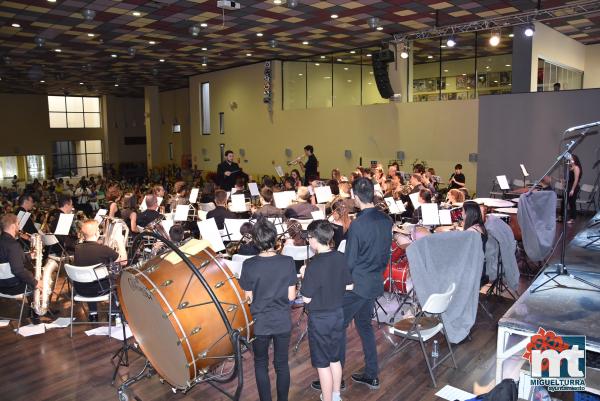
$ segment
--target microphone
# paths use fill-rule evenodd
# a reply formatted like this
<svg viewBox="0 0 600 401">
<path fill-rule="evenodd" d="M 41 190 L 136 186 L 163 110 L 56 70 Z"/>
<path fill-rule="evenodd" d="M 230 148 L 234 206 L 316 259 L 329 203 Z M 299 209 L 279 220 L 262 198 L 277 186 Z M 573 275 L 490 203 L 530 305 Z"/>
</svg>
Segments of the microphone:
<svg viewBox="0 0 600 401">
<path fill-rule="evenodd" d="M 587 129 L 583 131 L 582 132 L 567 136 L 564 137 L 563 140 L 567 140 L 582 137 L 588 135 L 593 135 L 598 134 L 598 131 L 596 130 L 592 131 L 588 131 L 588 129 Z M 598 123 L 599 125 L 600 123 L 600 122 Z"/>
<path fill-rule="evenodd" d="M 600 121 L 595 122 L 578 126 L 576 126 L 569 128 L 565 131 L 565 135 L 566 134 L 579 130 L 589 128 L 600 125 Z"/>
</svg>

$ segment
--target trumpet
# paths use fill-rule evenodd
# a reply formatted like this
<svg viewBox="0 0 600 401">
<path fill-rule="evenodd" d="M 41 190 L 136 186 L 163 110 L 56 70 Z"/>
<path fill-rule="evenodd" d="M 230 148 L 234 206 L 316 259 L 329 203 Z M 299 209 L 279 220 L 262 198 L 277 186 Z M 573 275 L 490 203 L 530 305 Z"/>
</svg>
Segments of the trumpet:
<svg viewBox="0 0 600 401">
<path fill-rule="evenodd" d="M 300 156 L 291 161 L 287 162 L 288 167 L 289 166 L 298 164 L 302 159 L 305 156 Z"/>
</svg>

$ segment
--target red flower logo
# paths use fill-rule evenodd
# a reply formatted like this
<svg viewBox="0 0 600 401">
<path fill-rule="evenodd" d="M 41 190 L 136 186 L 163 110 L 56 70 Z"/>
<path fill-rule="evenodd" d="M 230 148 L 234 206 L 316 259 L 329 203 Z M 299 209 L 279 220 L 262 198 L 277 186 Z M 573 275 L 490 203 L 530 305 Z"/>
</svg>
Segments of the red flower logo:
<svg viewBox="0 0 600 401">
<path fill-rule="evenodd" d="M 528 359 L 531 365 L 532 359 L 532 350 L 538 350 L 542 352 L 550 349 L 555 350 L 559 353 L 570 348 L 569 344 L 565 343 L 561 336 L 557 336 L 555 332 L 551 331 L 547 331 L 540 327 L 537 334 L 533 335 L 530 342 L 527 346 L 523 358 Z M 543 359 L 541 370 L 546 372 L 549 368 L 549 363 L 547 359 Z M 561 363 L 566 362 L 563 359 Z"/>
</svg>

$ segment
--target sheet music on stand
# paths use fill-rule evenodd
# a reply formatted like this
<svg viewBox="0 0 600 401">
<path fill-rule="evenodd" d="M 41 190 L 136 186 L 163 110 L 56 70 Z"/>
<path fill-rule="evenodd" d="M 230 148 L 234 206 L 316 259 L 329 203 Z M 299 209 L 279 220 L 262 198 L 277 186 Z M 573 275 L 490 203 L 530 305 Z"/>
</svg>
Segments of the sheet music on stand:
<svg viewBox="0 0 600 401">
<path fill-rule="evenodd" d="M 173 226 L 174 225 L 174 221 L 169 219 L 164 219 L 166 220 L 162 220 L 160 223 L 164 229 L 167 234 L 169 234 L 170 230 Z"/>
<path fill-rule="evenodd" d="M 203 210 L 198 210 L 198 219 L 202 221 L 207 219 L 207 216 L 208 212 Z"/>
<path fill-rule="evenodd" d="M 106 216 L 108 211 L 107 209 L 99 209 L 96 214 L 94 218 L 99 224 L 102 222 L 104 216 Z"/>
<path fill-rule="evenodd" d="M 325 220 L 325 215 L 322 210 L 318 210 L 316 211 L 312 211 L 311 213 L 313 220 Z"/>
<path fill-rule="evenodd" d="M 500 189 L 505 190 L 510 190 L 510 186 L 507 179 L 506 175 L 500 175 L 495 177 L 500 187 Z"/>
<path fill-rule="evenodd" d="M 235 212 L 246 212 L 247 210 L 245 200 L 245 198 L 243 194 L 233 194 L 235 195 L 231 195 L 231 200 L 230 211 Z"/>
<path fill-rule="evenodd" d="M 197 202 L 197 200 L 199 192 L 199 188 L 192 188 L 190 192 L 189 201 L 192 204 Z"/>
<path fill-rule="evenodd" d="M 426 203 L 421 205 L 422 224 L 424 225 L 431 226 L 440 225 L 440 218 L 438 209 L 438 205 L 434 203 Z"/>
<path fill-rule="evenodd" d="M 249 190 L 252 197 L 258 197 L 260 194 L 257 183 L 253 182 L 249 182 L 248 185 Z"/>
<path fill-rule="evenodd" d="M 275 205 L 278 209 L 283 209 L 287 208 L 290 204 L 292 199 L 290 192 L 292 192 L 294 199 L 296 195 L 294 191 L 284 191 L 282 192 L 274 192 L 273 194 Z"/>
<path fill-rule="evenodd" d="M 284 172 L 281 166 L 280 165 L 276 165 L 278 166 L 275 166 L 275 170 L 277 174 L 280 178 L 283 178 L 284 176 Z"/>
<path fill-rule="evenodd" d="M 314 188 L 314 190 L 316 197 L 317 203 L 326 203 L 330 202 L 333 197 L 333 195 L 330 186 L 321 186 L 323 187 L 318 187 Z"/>
<path fill-rule="evenodd" d="M 224 219 L 224 223 L 229 241 L 237 241 L 241 240 L 242 236 L 241 232 L 241 226 L 245 223 L 250 221 L 247 219 Z"/>
<path fill-rule="evenodd" d="M 421 205 L 419 202 L 419 192 L 414 192 L 416 193 L 409 194 L 409 197 L 414 209 L 417 210 Z"/>
<path fill-rule="evenodd" d="M 529 175 L 528 171 L 527 171 L 525 166 L 524 164 L 520 164 L 520 166 L 522 173 L 524 177 L 528 177 Z"/>
<path fill-rule="evenodd" d="M 401 214 L 405 212 L 406 210 L 402 201 L 397 201 L 392 197 L 385 197 L 384 200 L 388 206 L 390 214 Z"/>
<path fill-rule="evenodd" d="M 41 236 L 42 242 L 44 246 L 52 246 L 58 243 L 60 243 L 54 234 L 42 234 Z"/>
<path fill-rule="evenodd" d="M 214 218 L 211 218 L 206 220 L 196 222 L 199 229 L 202 239 L 207 240 L 211 244 L 211 248 L 216 252 L 220 252 L 226 249 L 225 247 Z"/>
<path fill-rule="evenodd" d="M 440 225 L 452 225 L 451 213 L 450 210 L 446 209 L 440 209 L 439 212 L 439 219 Z"/>
<path fill-rule="evenodd" d="M 285 228 L 283 224 L 283 218 L 279 217 L 275 217 L 277 218 L 267 218 L 269 221 L 275 225 L 277 232 L 278 235 L 282 234 L 285 232 Z"/>
<path fill-rule="evenodd" d="M 177 205 L 175 213 L 173 220 L 176 221 L 187 221 L 188 217 L 188 213 L 190 208 L 190 205 Z"/>
<path fill-rule="evenodd" d="M 147 209 L 146 200 L 147 195 L 146 195 L 140 205 L 140 211 L 144 212 Z M 164 197 L 156 197 L 157 201 L 157 205 L 159 206 L 162 204 L 163 198 Z"/>
<path fill-rule="evenodd" d="M 383 195 L 383 191 L 379 183 L 375 183 L 374 186 L 374 191 L 377 195 L 378 192 L 381 196 Z"/>
<path fill-rule="evenodd" d="M 18 222 L 19 230 L 23 230 L 23 229 L 31 214 L 28 212 L 24 212 L 22 211 L 18 214 L 22 217 L 17 216 L 18 218 Z"/>
<path fill-rule="evenodd" d="M 59 217 L 58 223 L 54 233 L 56 235 L 61 235 L 65 236 L 68 235 L 75 215 L 73 214 L 67 214 L 61 213 Z"/>
</svg>

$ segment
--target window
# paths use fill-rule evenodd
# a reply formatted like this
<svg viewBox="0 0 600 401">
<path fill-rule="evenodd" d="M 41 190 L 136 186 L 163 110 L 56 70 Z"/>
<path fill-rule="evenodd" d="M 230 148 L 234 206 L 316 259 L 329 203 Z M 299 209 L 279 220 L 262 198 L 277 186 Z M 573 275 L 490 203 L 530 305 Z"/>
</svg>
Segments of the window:
<svg viewBox="0 0 600 401">
<path fill-rule="evenodd" d="M 565 90 L 582 89 L 583 85 L 583 72 L 569 67 L 560 65 L 544 59 L 538 58 L 538 92 L 547 91 L 553 91 L 556 83 L 560 83 L 560 90 Z"/>
<path fill-rule="evenodd" d="M 45 155 L 26 155 L 27 170 L 28 178 L 31 179 L 37 178 L 40 179 L 45 179 L 46 174 L 45 169 Z"/>
<path fill-rule="evenodd" d="M 0 158 L 0 179 L 12 179 L 13 175 L 18 175 L 18 164 L 16 156 L 4 156 Z"/>
<path fill-rule="evenodd" d="M 53 162 L 53 174 L 55 177 L 68 176 L 79 176 L 102 175 L 102 144 L 100 140 L 88 140 L 86 141 L 59 141 L 54 143 Z"/>
<path fill-rule="evenodd" d="M 83 97 L 61 96 L 48 96 L 49 123 L 51 128 L 101 128 L 101 123 L 100 98 L 96 97 Z"/>
<path fill-rule="evenodd" d="M 224 134 L 224 112 L 220 112 L 219 115 L 219 132 L 220 134 Z"/>
<path fill-rule="evenodd" d="M 201 103 L 202 125 L 202 134 L 206 135 L 210 134 L 210 86 L 209 82 L 204 82 L 206 83 L 201 83 Z"/>
</svg>

